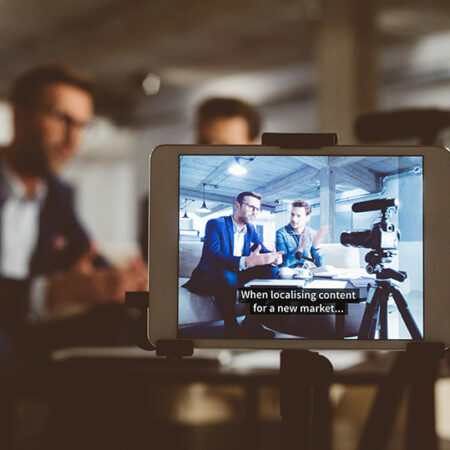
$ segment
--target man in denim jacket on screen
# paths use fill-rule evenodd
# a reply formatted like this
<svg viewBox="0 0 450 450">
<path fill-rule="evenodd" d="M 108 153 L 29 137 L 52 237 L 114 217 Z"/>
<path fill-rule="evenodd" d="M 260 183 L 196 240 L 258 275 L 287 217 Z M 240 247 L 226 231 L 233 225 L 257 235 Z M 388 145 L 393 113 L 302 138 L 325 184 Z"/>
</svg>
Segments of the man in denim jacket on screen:
<svg viewBox="0 0 450 450">
<path fill-rule="evenodd" d="M 290 223 L 276 231 L 276 251 L 283 251 L 283 262 L 281 267 L 288 267 L 292 268 L 301 266 L 307 261 L 313 261 L 316 266 L 323 266 L 323 257 L 320 251 L 320 244 L 326 232 L 325 228 L 315 231 L 307 225 L 311 216 L 311 209 L 309 204 L 305 201 L 298 200 L 292 203 L 292 208 L 290 218 Z"/>
</svg>

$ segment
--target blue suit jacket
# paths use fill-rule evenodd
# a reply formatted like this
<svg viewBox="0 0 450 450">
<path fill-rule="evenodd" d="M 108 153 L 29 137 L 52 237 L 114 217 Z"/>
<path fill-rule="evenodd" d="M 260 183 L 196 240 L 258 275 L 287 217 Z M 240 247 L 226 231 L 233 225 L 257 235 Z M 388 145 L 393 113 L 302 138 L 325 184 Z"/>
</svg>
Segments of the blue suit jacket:
<svg viewBox="0 0 450 450">
<path fill-rule="evenodd" d="M 48 186 L 48 192 L 41 211 L 39 223 L 39 231 L 37 244 L 30 261 L 30 279 L 22 280 L 13 280 L 0 276 L 0 323 L 7 321 L 22 321 L 28 308 L 29 287 L 31 278 L 38 275 L 48 276 L 58 272 L 68 270 L 90 247 L 90 238 L 80 223 L 74 210 L 72 189 L 56 177 L 51 177 L 47 180 Z M 6 186 L 0 170 L 0 237 L 1 235 L 1 217 L 4 203 L 7 198 Z M 98 266 L 105 266 L 108 262 L 99 255 L 94 264 Z"/>
<path fill-rule="evenodd" d="M 209 220 L 206 225 L 204 243 L 201 258 L 199 263 L 193 272 L 191 278 L 185 285 L 190 291 L 201 293 L 207 293 L 211 284 L 215 282 L 217 272 L 223 270 L 237 272 L 239 271 L 240 256 L 233 256 L 234 238 L 233 225 L 231 216 L 224 216 L 219 218 Z M 261 252 L 268 252 L 256 232 L 255 228 L 251 225 L 247 223 L 247 233 L 245 234 L 244 245 L 242 256 L 247 256 L 251 254 L 251 249 L 261 245 Z"/>
</svg>

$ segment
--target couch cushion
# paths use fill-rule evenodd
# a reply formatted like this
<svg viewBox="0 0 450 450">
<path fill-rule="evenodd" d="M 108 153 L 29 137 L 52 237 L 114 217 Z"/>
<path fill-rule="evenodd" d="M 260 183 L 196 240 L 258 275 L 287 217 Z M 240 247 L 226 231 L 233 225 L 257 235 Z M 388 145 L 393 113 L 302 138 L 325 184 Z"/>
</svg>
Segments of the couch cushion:
<svg viewBox="0 0 450 450">
<path fill-rule="evenodd" d="M 200 260 L 201 255 L 203 246 L 203 241 L 180 241 L 179 246 L 179 277 L 186 278 L 190 278 L 192 272 L 197 265 Z"/>
<path fill-rule="evenodd" d="M 223 320 L 218 310 L 213 295 L 201 295 L 190 292 L 189 290 L 181 286 L 187 282 L 188 278 L 179 278 L 179 303 L 180 307 L 179 312 L 179 326 L 198 325 Z M 247 304 L 243 304 L 236 302 L 236 317 L 245 313 L 247 308 Z"/>
</svg>

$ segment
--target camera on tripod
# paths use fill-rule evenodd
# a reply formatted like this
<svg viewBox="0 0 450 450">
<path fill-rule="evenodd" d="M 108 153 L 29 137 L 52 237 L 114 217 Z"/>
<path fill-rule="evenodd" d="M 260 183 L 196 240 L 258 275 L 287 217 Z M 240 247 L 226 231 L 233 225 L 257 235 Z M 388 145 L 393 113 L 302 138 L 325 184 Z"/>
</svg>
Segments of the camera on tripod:
<svg viewBox="0 0 450 450">
<path fill-rule="evenodd" d="M 385 267 L 385 263 L 390 263 L 393 256 L 397 254 L 400 232 L 389 220 L 393 214 L 397 212 L 398 206 L 397 198 L 384 198 L 356 203 L 352 205 L 352 211 L 357 213 L 361 212 L 381 210 L 381 220 L 373 225 L 370 229 L 347 232 L 341 233 L 341 245 L 372 249 L 364 256 L 367 263 L 366 270 L 369 274 L 375 274 L 376 278 L 375 284 L 370 288 L 366 302 L 366 307 L 361 324 L 358 339 L 374 339 L 376 330 L 379 329 L 379 339 L 387 339 L 387 301 L 392 297 L 413 339 L 423 339 L 422 334 L 409 310 L 406 300 L 398 288 L 392 284 L 391 280 L 402 282 L 407 278 L 407 272 L 399 271 Z"/>
<path fill-rule="evenodd" d="M 400 237 L 400 231 L 396 229 L 395 225 L 389 222 L 391 215 L 397 211 L 398 205 L 398 201 L 394 198 L 380 199 L 356 203 L 352 205 L 352 212 L 363 212 L 377 210 L 382 210 L 382 216 L 381 221 L 376 223 L 369 230 L 357 230 L 349 232 L 342 232 L 340 239 L 342 245 L 372 249 L 380 251 L 393 251 L 397 250 Z"/>
<path fill-rule="evenodd" d="M 400 238 L 400 231 L 389 221 L 392 215 L 397 212 L 398 206 L 398 201 L 394 198 L 384 198 L 356 203 L 352 205 L 352 211 L 356 213 L 377 210 L 381 210 L 381 220 L 372 225 L 371 229 L 346 232 L 341 233 L 341 245 L 373 249 L 364 256 L 367 263 L 366 270 L 369 274 L 376 274 L 378 278 L 382 279 L 393 278 L 400 282 L 405 280 L 407 276 L 406 272 L 398 271 L 384 267 L 384 264 L 392 262 L 392 257 L 396 255 Z"/>
</svg>

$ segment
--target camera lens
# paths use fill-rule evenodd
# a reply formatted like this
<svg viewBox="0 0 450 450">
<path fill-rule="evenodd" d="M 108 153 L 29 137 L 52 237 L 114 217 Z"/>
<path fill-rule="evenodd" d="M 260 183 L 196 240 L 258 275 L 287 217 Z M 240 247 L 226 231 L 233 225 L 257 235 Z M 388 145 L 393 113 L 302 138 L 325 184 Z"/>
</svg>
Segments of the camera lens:
<svg viewBox="0 0 450 450">
<path fill-rule="evenodd" d="M 342 245 L 347 246 L 359 247 L 366 248 L 372 248 L 371 241 L 371 234 L 372 234 L 371 230 L 358 230 L 360 231 L 345 232 L 341 233 L 340 240 Z"/>
<path fill-rule="evenodd" d="M 340 241 L 342 245 L 347 246 L 351 246 L 351 232 L 342 232 L 340 237 Z"/>
</svg>

